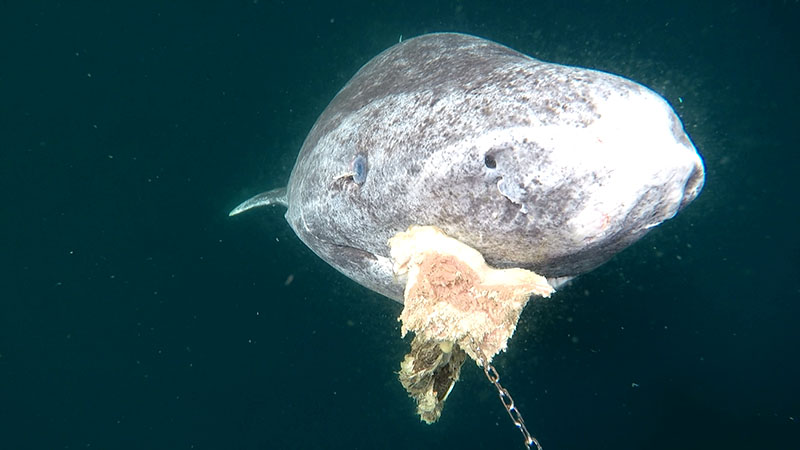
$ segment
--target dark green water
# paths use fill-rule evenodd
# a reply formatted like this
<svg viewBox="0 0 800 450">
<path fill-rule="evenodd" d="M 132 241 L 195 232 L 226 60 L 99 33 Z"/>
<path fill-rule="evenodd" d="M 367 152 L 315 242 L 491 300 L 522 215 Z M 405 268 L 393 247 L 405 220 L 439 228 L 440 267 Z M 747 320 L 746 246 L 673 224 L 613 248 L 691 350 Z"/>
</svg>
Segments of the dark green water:
<svg viewBox="0 0 800 450">
<path fill-rule="evenodd" d="M 461 31 L 489 38 L 545 60 L 602 69 L 637 80 L 663 94 L 675 107 L 707 164 L 706 189 L 689 208 L 602 267 L 582 277 L 549 300 L 532 302 L 524 312 L 520 328 L 496 366 L 533 432 L 547 449 L 800 449 L 800 334 L 799 141 L 798 86 L 800 63 L 797 1 L 697 4 L 693 1 L 548 3 L 531 2 L 326 2 L 320 5 L 262 1 L 217 2 L 0 2 L 0 188 L 2 204 L 0 299 L 0 449 L 141 449 L 521 448 L 521 439 L 480 370 L 468 364 L 437 425 L 421 425 L 394 373 L 408 343 L 399 339 L 400 306 L 352 283 L 317 258 L 291 233 L 278 208 L 229 219 L 226 212 L 252 193 L 285 184 L 301 142 L 324 106 L 363 63 L 399 39 L 433 31 Z"/>
</svg>

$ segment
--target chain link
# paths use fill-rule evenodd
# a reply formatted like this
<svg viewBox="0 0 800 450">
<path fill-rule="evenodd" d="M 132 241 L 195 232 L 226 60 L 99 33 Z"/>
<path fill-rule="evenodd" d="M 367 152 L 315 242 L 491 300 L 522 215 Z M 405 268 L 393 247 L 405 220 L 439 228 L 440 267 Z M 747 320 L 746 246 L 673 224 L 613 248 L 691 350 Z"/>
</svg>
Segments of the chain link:
<svg viewBox="0 0 800 450">
<path fill-rule="evenodd" d="M 536 438 L 529 433 L 523 419 L 519 409 L 515 407 L 514 402 L 508 390 L 503 387 L 499 382 L 499 374 L 493 365 L 487 361 L 479 347 L 475 347 L 475 352 L 479 357 L 479 362 L 482 366 L 487 379 L 496 387 L 500 399 L 504 407 L 507 411 L 512 421 L 522 434 L 525 440 L 526 448 L 531 449 L 534 444 L 537 450 L 542 450 L 542 447 Z"/>
</svg>

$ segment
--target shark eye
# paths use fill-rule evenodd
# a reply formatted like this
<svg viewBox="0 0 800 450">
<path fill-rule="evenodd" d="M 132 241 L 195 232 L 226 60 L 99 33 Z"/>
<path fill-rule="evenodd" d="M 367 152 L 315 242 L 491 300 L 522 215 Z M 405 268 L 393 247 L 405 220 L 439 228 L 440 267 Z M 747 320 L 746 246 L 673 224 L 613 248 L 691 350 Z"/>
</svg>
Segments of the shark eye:
<svg viewBox="0 0 800 450">
<path fill-rule="evenodd" d="M 492 169 L 496 168 L 497 163 L 493 155 L 487 154 L 484 159 L 484 163 L 486 167 Z"/>
<path fill-rule="evenodd" d="M 355 158 L 352 164 L 353 173 L 353 181 L 359 185 L 361 185 L 366 181 L 367 171 L 368 169 L 366 156 L 359 154 Z"/>
</svg>

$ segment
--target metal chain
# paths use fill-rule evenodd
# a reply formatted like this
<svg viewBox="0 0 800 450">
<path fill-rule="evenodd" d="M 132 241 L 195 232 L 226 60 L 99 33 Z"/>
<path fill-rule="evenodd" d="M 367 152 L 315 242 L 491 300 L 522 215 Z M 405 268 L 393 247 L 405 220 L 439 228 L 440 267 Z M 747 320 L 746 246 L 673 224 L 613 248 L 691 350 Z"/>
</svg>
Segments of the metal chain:
<svg viewBox="0 0 800 450">
<path fill-rule="evenodd" d="M 536 438 L 531 435 L 527 429 L 519 409 L 515 407 L 514 402 L 508 390 L 503 387 L 499 382 L 499 374 L 493 365 L 487 361 L 480 349 L 476 347 L 476 354 L 479 355 L 479 363 L 483 366 L 484 372 L 487 378 L 496 388 L 501 401 L 508 413 L 512 421 L 524 436 L 526 448 L 531 449 L 534 444 L 538 450 L 542 450 L 542 447 Z"/>
</svg>

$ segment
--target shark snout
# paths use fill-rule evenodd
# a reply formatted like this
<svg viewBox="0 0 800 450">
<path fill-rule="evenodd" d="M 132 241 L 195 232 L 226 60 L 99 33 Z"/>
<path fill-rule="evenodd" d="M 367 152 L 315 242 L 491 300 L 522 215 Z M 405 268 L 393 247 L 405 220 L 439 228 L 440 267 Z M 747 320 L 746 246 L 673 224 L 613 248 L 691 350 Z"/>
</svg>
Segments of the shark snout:
<svg viewBox="0 0 800 450">
<path fill-rule="evenodd" d="M 702 159 L 695 153 L 697 156 L 694 166 L 692 167 L 683 190 L 683 195 L 678 209 L 681 210 L 696 198 L 699 194 L 703 187 L 705 179 L 705 173 Z M 694 152 L 694 148 L 692 145 L 692 149 Z"/>
</svg>

